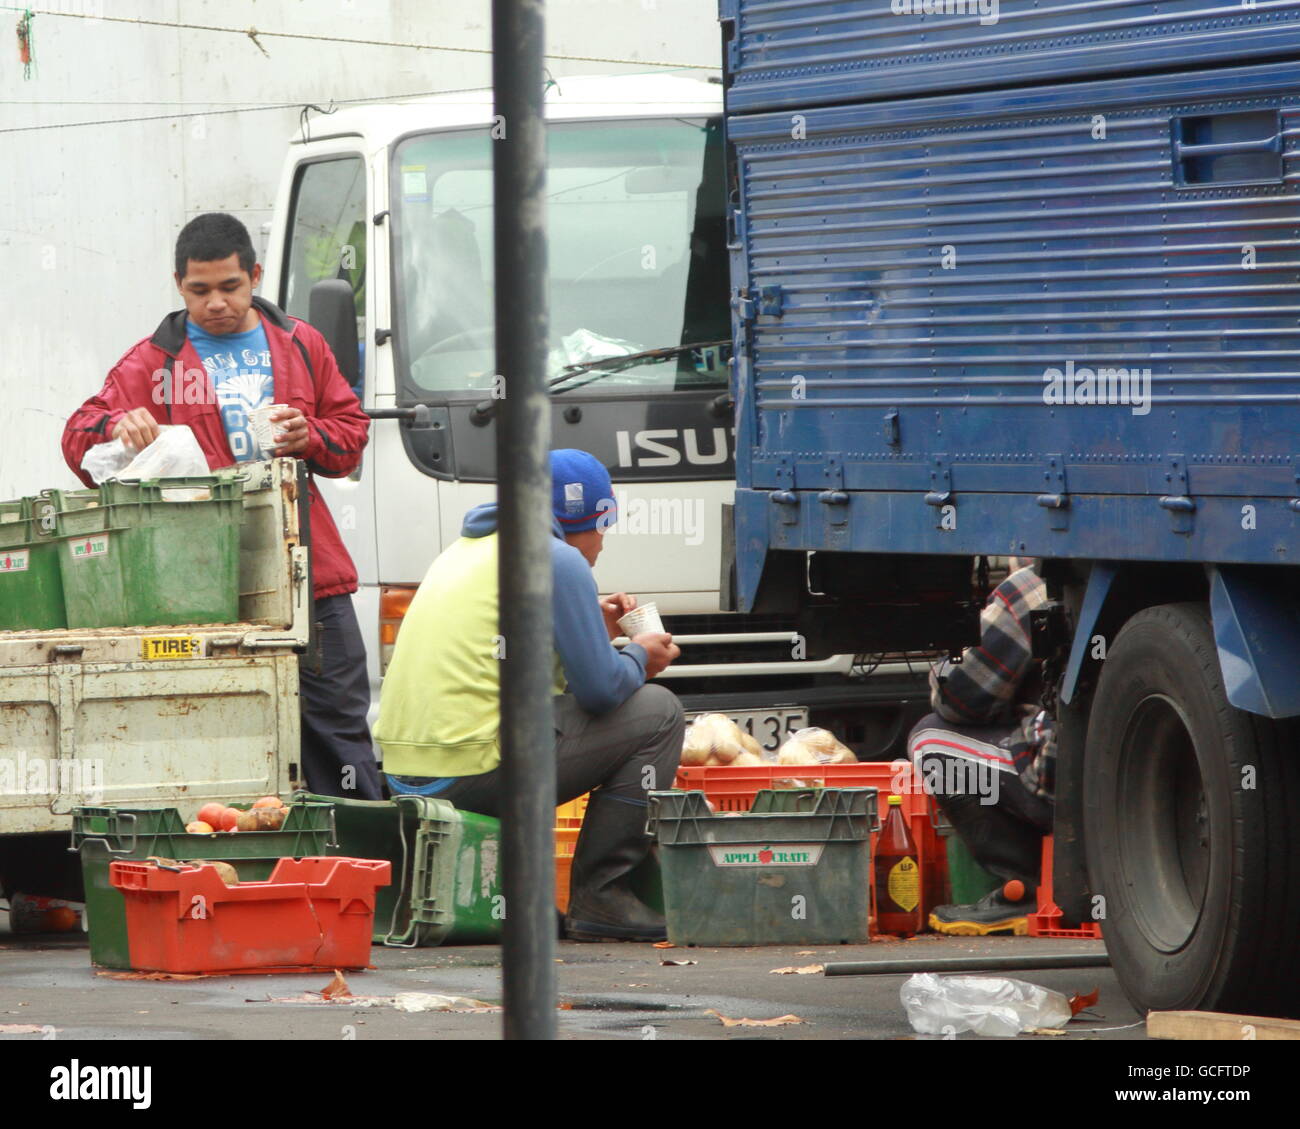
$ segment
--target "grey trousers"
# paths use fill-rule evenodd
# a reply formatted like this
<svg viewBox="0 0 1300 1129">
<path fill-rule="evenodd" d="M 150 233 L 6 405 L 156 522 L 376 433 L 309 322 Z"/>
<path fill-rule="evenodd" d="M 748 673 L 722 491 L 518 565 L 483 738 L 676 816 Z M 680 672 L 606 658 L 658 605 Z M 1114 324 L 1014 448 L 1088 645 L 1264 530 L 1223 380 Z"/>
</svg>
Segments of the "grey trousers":
<svg viewBox="0 0 1300 1129">
<path fill-rule="evenodd" d="M 582 709 L 569 693 L 553 698 L 557 769 L 556 805 L 598 789 L 600 795 L 644 807 L 648 791 L 672 788 L 682 749 L 684 726 L 682 705 L 674 694 L 662 686 L 648 683 L 639 689 L 620 706 L 604 715 L 593 715 Z M 457 808 L 495 817 L 500 813 L 501 773 L 499 769 L 476 776 L 460 778 L 437 797 L 451 801 Z"/>
</svg>

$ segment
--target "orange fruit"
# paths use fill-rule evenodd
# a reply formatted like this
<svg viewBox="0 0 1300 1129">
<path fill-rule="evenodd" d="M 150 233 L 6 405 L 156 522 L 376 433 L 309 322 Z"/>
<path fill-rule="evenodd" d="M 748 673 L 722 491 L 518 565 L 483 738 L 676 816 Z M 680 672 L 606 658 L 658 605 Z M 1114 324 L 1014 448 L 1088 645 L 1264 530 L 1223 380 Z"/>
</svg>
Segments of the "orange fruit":
<svg viewBox="0 0 1300 1129">
<path fill-rule="evenodd" d="M 260 798 L 252 804 L 252 808 L 279 807 L 284 807 L 283 801 L 277 796 L 269 795 Z"/>
<path fill-rule="evenodd" d="M 1003 896 L 1007 901 L 1017 902 L 1025 898 L 1026 894 L 1024 883 L 1019 880 L 1013 879 L 1005 883 L 1003 889 Z"/>
<path fill-rule="evenodd" d="M 215 829 L 219 824 L 220 816 L 226 805 L 216 802 L 211 802 L 204 805 L 197 814 L 196 821 L 205 823 Z"/>
<path fill-rule="evenodd" d="M 204 834 L 211 833 L 215 830 L 212 825 L 205 821 L 194 821 L 186 825 L 185 829 L 187 833 L 194 834 Z"/>
<path fill-rule="evenodd" d="M 237 809 L 229 807 L 225 807 L 222 811 L 216 826 L 223 831 L 230 831 L 235 829 L 235 825 L 241 812 Z"/>
</svg>

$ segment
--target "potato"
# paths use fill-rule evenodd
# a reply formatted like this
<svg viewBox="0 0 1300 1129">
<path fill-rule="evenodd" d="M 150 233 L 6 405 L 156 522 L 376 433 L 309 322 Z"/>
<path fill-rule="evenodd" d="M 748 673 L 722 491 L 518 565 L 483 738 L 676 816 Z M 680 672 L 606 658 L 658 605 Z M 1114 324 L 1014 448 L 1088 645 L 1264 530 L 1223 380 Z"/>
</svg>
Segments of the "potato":
<svg viewBox="0 0 1300 1129">
<path fill-rule="evenodd" d="M 254 810 L 241 811 L 236 821 L 235 831 L 244 832 L 259 830 L 259 813 L 266 809 L 252 809 Z"/>
<path fill-rule="evenodd" d="M 751 735 L 742 731 L 741 734 L 741 742 L 742 752 L 753 756 L 762 761 L 764 753 L 762 745 Z"/>
<path fill-rule="evenodd" d="M 254 809 L 249 813 L 254 815 L 256 819 L 256 831 L 275 831 L 281 828 L 285 819 L 285 811 L 281 808 L 264 807 Z"/>
<path fill-rule="evenodd" d="M 731 763 L 734 766 L 761 766 L 766 763 L 761 756 L 760 756 L 746 750 L 740 752 Z"/>
<path fill-rule="evenodd" d="M 217 872 L 222 881 L 228 886 L 234 886 L 240 883 L 239 875 L 233 865 L 226 861 L 196 860 L 194 865 L 205 865 L 212 866 Z"/>
<path fill-rule="evenodd" d="M 710 747 L 702 746 L 694 746 L 688 743 L 684 746 L 680 763 L 684 766 L 701 766 L 706 764 L 712 755 Z"/>
<path fill-rule="evenodd" d="M 196 820 L 186 824 L 185 829 L 186 833 L 193 834 L 208 834 L 213 832 L 214 828 L 206 822 Z"/>
<path fill-rule="evenodd" d="M 815 752 L 796 739 L 792 738 L 783 744 L 778 753 L 777 763 L 781 765 L 819 765 L 821 762 Z"/>
</svg>

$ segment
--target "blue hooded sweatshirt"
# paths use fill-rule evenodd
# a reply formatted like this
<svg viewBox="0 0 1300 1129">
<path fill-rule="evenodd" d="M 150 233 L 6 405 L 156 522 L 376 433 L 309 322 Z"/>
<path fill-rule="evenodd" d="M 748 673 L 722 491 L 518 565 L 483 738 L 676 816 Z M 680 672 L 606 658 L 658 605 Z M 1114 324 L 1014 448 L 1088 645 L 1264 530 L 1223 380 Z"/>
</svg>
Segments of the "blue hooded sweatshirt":
<svg viewBox="0 0 1300 1129">
<path fill-rule="evenodd" d="M 562 529 L 553 516 L 551 550 L 553 577 L 553 612 L 554 646 L 562 664 L 569 689 L 580 706 L 592 714 L 605 714 L 621 704 L 645 683 L 646 652 L 639 644 L 628 644 L 620 651 L 611 644 L 598 603 L 598 591 L 592 571 L 581 551 L 565 542 Z M 461 532 L 465 538 L 481 538 L 497 531 L 498 504 L 485 502 L 467 513 Z"/>
</svg>

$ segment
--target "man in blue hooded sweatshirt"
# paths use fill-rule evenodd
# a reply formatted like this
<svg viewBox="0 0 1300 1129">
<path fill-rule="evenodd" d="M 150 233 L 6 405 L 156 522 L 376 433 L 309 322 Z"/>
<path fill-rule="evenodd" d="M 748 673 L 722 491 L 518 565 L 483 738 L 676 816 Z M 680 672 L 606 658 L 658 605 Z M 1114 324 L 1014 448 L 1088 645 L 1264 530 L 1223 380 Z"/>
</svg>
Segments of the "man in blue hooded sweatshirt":
<svg viewBox="0 0 1300 1129">
<path fill-rule="evenodd" d="M 552 485 L 555 678 L 554 719 L 557 765 L 557 805 L 592 792 L 574 855 L 566 932 L 574 940 L 662 940 L 667 935 L 663 918 L 633 893 L 628 878 L 652 846 L 645 832 L 647 790 L 671 787 L 682 749 L 684 722 L 680 701 L 663 686 L 645 685 L 681 654 L 667 633 L 641 633 L 620 650 L 610 642 L 620 634 L 616 621 L 636 604 L 622 593 L 600 600 L 592 571 L 615 513 L 610 475 L 596 458 L 580 450 L 551 452 Z M 505 644 L 498 631 L 497 505 L 476 506 L 465 518 L 461 537 L 434 561 L 407 611 L 384 682 L 375 733 L 393 792 L 438 796 L 465 810 L 496 816 L 500 811 L 499 666 Z"/>
</svg>

